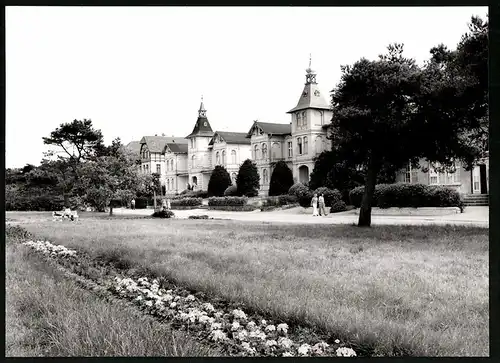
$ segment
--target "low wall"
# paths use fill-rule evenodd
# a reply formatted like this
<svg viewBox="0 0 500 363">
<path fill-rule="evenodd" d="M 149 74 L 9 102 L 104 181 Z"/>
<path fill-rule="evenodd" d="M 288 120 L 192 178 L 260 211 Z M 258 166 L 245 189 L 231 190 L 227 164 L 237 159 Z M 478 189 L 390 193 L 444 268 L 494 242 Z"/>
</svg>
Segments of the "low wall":
<svg viewBox="0 0 500 363">
<path fill-rule="evenodd" d="M 447 215 L 460 213 L 460 209 L 457 207 L 432 207 L 410 208 L 402 208 L 392 207 L 384 209 L 380 208 L 372 208 L 372 215 L 385 216 L 409 216 L 413 215 L 418 216 L 424 216 Z M 355 210 L 355 214 L 359 216 L 359 208 Z"/>
<path fill-rule="evenodd" d="M 245 205 L 243 206 L 209 206 L 208 209 L 211 210 L 234 211 L 253 211 L 258 209 L 260 208 L 253 206 L 249 205 Z"/>
</svg>

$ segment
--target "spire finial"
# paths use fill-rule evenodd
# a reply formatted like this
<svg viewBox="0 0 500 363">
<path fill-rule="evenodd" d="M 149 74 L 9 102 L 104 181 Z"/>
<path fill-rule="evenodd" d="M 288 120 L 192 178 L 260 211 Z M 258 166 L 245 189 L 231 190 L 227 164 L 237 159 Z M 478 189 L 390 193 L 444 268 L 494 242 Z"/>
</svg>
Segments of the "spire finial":
<svg viewBox="0 0 500 363">
<path fill-rule="evenodd" d="M 310 52 L 309 61 L 309 70 L 311 67 L 311 57 L 312 59 L 311 54 Z"/>
</svg>

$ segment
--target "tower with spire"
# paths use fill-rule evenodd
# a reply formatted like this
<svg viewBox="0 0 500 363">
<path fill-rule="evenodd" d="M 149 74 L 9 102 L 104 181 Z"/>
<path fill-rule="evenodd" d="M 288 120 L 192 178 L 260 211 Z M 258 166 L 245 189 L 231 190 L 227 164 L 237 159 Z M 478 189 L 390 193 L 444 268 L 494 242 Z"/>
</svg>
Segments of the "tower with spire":
<svg viewBox="0 0 500 363">
<path fill-rule="evenodd" d="M 188 159 L 189 181 L 190 185 L 194 185 L 195 189 L 201 190 L 202 189 L 206 190 L 211 171 L 211 160 L 208 145 L 214 133 L 208 120 L 203 100 L 203 96 L 202 94 L 197 120 L 191 133 L 185 138 L 189 140 L 188 145 Z"/>
<path fill-rule="evenodd" d="M 291 115 L 291 125 L 293 153 L 293 174 L 297 181 L 302 182 L 308 182 L 310 174 L 314 167 L 314 157 L 323 151 L 330 147 L 326 137 L 326 129 L 332 118 L 332 110 L 319 88 L 316 78 L 317 74 L 311 67 L 312 58 L 310 54 L 309 59 L 309 65 L 306 71 L 306 81 L 296 106 L 287 112 Z"/>
</svg>

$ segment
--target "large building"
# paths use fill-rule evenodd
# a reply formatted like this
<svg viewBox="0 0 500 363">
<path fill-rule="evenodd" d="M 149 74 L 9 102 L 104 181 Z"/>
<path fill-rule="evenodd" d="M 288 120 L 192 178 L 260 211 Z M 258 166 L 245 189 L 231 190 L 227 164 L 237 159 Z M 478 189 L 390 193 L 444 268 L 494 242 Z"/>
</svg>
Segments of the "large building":
<svg viewBox="0 0 500 363">
<path fill-rule="evenodd" d="M 240 166 L 247 159 L 251 159 L 256 163 L 260 178 L 260 195 L 267 195 L 274 166 L 280 160 L 285 161 L 293 172 L 294 180 L 304 183 L 308 182 L 313 169 L 315 157 L 324 151 L 332 149 L 327 134 L 332 116 L 332 110 L 318 86 L 315 73 L 310 64 L 306 71 L 306 81 L 296 106 L 287 112 L 291 118 L 290 123 L 286 124 L 254 121 L 247 133 L 216 131 L 212 130 L 202 98 L 196 122 L 191 133 L 187 137 L 145 136 L 138 142 L 129 143 L 131 149 L 139 150 L 141 170 L 146 173 L 159 173 L 162 185 L 164 185 L 168 194 L 178 193 L 184 190 L 190 185 L 199 190 L 207 190 L 211 172 L 217 164 L 226 167 L 234 183 Z M 472 171 L 467 171 L 458 164 L 456 173 L 437 173 L 429 162 L 421 161 L 422 169 L 412 171 L 411 166 L 397 174 L 396 181 L 410 183 L 421 183 L 431 185 L 445 185 L 456 189 L 463 194 L 487 194 L 489 188 L 488 157 L 479 163 Z"/>
</svg>

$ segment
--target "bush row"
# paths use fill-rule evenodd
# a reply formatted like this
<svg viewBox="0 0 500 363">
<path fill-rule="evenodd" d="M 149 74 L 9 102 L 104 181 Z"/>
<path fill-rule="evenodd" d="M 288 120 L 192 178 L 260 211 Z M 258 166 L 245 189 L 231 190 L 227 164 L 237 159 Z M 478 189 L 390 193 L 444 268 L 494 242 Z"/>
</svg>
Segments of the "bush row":
<svg viewBox="0 0 500 363">
<path fill-rule="evenodd" d="M 186 198 L 171 200 L 171 207 L 184 206 L 197 206 L 202 205 L 202 198 L 199 198 L 193 197 L 191 198 Z"/>
<path fill-rule="evenodd" d="M 280 207 L 286 205 L 290 205 L 297 204 L 298 202 L 298 198 L 294 195 L 290 195 L 284 194 L 286 195 L 283 195 L 268 197 L 263 201 L 263 206 L 267 207 L 270 206 Z"/>
<path fill-rule="evenodd" d="M 208 192 L 205 190 L 198 190 L 194 191 L 184 190 L 179 195 L 175 196 L 172 198 L 170 199 L 179 199 L 188 197 L 195 198 L 202 198 L 204 199 L 208 197 Z"/>
<path fill-rule="evenodd" d="M 48 196 L 44 195 L 36 196 L 26 196 L 20 195 L 14 198 L 6 198 L 5 205 L 5 210 L 10 211 L 58 211 L 63 209 L 64 205 L 64 201 L 63 197 L 57 196 Z"/>
<path fill-rule="evenodd" d="M 382 184 L 376 185 L 373 199 L 372 206 L 381 208 L 398 207 L 456 207 L 463 209 L 463 202 L 458 191 L 442 186 L 430 186 L 422 184 L 414 184 L 398 183 L 396 184 Z M 360 207 L 364 191 L 364 186 L 353 189 L 350 193 L 350 201 L 356 207 Z"/>
<path fill-rule="evenodd" d="M 295 196 L 302 207 L 307 208 L 311 206 L 311 201 L 315 193 L 318 195 L 323 194 L 325 202 L 325 207 L 331 207 L 335 205 L 342 205 L 338 203 L 342 200 L 342 195 L 338 190 L 334 189 L 334 190 L 324 187 L 320 187 L 313 191 L 311 190 L 305 185 L 301 183 L 295 183 L 289 190 L 289 195 Z"/>
<path fill-rule="evenodd" d="M 254 206 L 250 205 L 219 205 L 217 206 L 210 206 L 209 209 L 212 210 L 235 211 L 253 211 L 258 208 Z"/>
<path fill-rule="evenodd" d="M 248 199 L 245 197 L 239 197 L 231 196 L 233 197 L 226 196 L 224 197 L 213 197 L 209 198 L 208 203 L 209 206 L 243 206 L 247 204 Z"/>
</svg>

